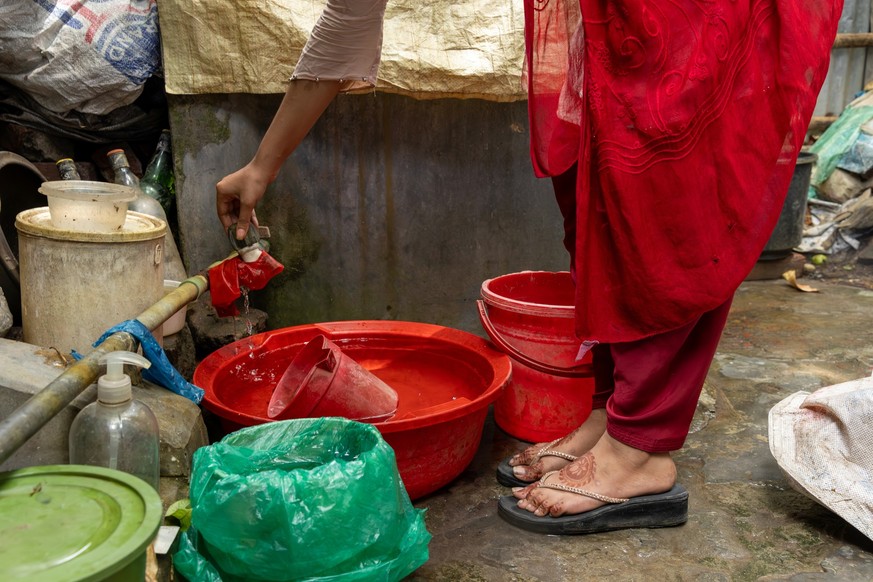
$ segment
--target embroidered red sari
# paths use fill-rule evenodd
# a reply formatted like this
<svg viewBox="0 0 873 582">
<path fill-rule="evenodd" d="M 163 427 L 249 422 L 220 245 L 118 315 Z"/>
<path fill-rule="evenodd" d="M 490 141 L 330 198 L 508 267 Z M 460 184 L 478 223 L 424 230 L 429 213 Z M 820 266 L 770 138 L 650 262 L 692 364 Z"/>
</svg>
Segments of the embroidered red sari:
<svg viewBox="0 0 873 582">
<path fill-rule="evenodd" d="M 525 0 L 527 60 L 532 159 L 537 176 L 557 176 L 577 164 L 575 251 L 577 330 L 580 340 L 607 343 L 633 341 L 676 328 L 725 302 L 752 268 L 777 221 L 816 100 L 826 73 L 843 0 L 579 0 Z"/>
</svg>

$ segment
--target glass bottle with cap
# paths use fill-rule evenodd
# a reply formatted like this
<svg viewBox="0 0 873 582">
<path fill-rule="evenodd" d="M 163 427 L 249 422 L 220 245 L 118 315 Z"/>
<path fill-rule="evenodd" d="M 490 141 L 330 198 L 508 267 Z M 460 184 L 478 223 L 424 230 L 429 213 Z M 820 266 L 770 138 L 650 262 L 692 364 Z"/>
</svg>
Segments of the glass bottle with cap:
<svg viewBox="0 0 873 582">
<path fill-rule="evenodd" d="M 81 178 L 74 160 L 70 158 L 64 158 L 57 161 L 56 165 L 58 169 L 61 180 L 80 180 Z"/>
<path fill-rule="evenodd" d="M 123 149 L 115 149 L 108 152 L 107 156 L 114 175 L 113 181 L 118 184 L 134 187 L 138 192 L 137 198 L 129 203 L 128 210 L 142 213 L 159 218 L 167 224 L 168 231 L 165 237 L 166 258 L 165 273 L 165 279 L 181 281 L 187 279 L 187 274 L 177 246 L 165 211 L 158 201 L 145 193 L 140 186 L 140 180 L 130 167 L 129 162 Z"/>
</svg>

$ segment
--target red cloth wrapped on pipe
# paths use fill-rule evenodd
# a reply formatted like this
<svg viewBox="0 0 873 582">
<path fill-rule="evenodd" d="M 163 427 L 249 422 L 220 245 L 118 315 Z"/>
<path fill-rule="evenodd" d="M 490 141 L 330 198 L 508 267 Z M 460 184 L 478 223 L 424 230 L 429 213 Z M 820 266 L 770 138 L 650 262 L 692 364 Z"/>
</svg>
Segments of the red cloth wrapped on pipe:
<svg viewBox="0 0 873 582">
<path fill-rule="evenodd" d="M 251 290 L 258 290 L 264 288 L 268 281 L 283 271 L 284 267 L 266 252 L 262 252 L 258 259 L 252 262 L 245 262 L 238 256 L 228 259 L 209 269 L 209 277 L 211 300 L 213 306 L 220 317 L 234 316 L 240 314 L 234 302 L 241 296 L 241 286 Z"/>
</svg>

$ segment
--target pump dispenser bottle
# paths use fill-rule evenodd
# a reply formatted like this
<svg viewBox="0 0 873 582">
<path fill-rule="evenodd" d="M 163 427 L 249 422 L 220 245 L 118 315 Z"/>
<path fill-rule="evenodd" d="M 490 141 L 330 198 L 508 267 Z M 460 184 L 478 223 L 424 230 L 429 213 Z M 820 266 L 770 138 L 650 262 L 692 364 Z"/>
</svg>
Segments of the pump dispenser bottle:
<svg viewBox="0 0 873 582">
<path fill-rule="evenodd" d="M 84 407 L 73 421 L 70 432 L 70 463 L 102 466 L 127 472 L 139 477 L 158 490 L 159 484 L 159 434 L 157 421 L 152 411 L 143 403 L 133 399 L 130 377 L 124 373 L 123 365 L 127 363 L 147 368 L 152 364 L 148 360 L 133 352 L 117 351 L 102 356 L 100 363 L 106 363 L 106 374 L 99 378 L 97 384 L 97 401 Z"/>
</svg>

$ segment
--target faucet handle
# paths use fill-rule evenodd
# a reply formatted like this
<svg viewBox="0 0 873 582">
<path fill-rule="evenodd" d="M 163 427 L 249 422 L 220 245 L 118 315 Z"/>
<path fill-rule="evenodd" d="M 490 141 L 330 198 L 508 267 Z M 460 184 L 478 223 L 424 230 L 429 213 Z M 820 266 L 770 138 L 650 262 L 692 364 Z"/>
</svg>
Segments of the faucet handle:
<svg viewBox="0 0 873 582">
<path fill-rule="evenodd" d="M 227 232 L 228 239 L 233 249 L 238 252 L 260 243 L 260 235 L 257 227 L 250 223 L 245 237 L 241 240 L 236 239 L 237 224 L 233 223 L 228 227 Z"/>
</svg>

